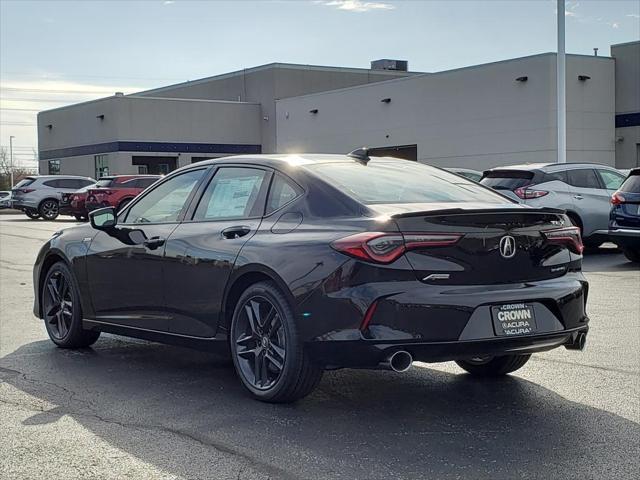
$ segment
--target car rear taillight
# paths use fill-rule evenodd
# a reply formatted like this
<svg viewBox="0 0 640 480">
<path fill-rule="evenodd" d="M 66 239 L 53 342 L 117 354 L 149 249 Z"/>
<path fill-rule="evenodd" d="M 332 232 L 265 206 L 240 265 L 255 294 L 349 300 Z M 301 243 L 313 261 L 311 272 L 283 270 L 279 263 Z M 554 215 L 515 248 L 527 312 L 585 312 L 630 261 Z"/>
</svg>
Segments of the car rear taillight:
<svg viewBox="0 0 640 480">
<path fill-rule="evenodd" d="M 35 189 L 33 189 L 23 188 L 18 190 L 24 194 L 27 194 L 35 191 Z"/>
<path fill-rule="evenodd" d="M 568 247 L 570 251 L 578 254 L 582 254 L 584 247 L 579 228 L 574 226 L 570 227 L 566 227 L 557 229 L 541 231 L 548 243 L 562 245 L 564 245 Z"/>
<path fill-rule="evenodd" d="M 612 194 L 612 196 L 609 202 L 613 205 L 618 205 L 622 204 L 626 202 L 626 200 L 623 195 L 619 192 L 616 192 Z"/>
<path fill-rule="evenodd" d="M 453 245 L 461 238 L 461 234 L 431 233 L 410 233 L 406 234 L 374 232 L 363 232 L 336 240 L 331 244 L 332 248 L 344 254 L 370 262 L 386 264 L 393 262 L 408 250 L 433 247 Z"/>
<path fill-rule="evenodd" d="M 520 187 L 514 190 L 514 192 L 519 198 L 524 199 L 533 199 L 542 197 L 548 194 L 548 191 L 532 189 L 531 185 L 527 186 Z"/>
</svg>

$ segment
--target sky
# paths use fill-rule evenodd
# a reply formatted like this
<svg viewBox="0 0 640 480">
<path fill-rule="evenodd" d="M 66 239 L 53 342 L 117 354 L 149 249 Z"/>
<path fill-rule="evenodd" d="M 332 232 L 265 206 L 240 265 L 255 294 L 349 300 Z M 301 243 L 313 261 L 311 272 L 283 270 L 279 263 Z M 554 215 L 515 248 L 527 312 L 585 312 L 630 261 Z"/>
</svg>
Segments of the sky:
<svg viewBox="0 0 640 480">
<path fill-rule="evenodd" d="M 19 165 L 34 165 L 37 148 L 36 112 L 114 94 L 117 90 L 128 93 L 274 62 L 368 68 L 371 60 L 385 58 L 408 60 L 411 71 L 433 72 L 556 50 L 556 0 L 492 0 L 402 1 L 382 0 L 216 1 L 162 0 L 60 1 L 0 0 L 0 147 L 9 147 L 9 136 L 14 136 L 14 161 Z M 640 40 L 640 0 L 567 0 L 566 5 L 566 52 L 591 55 L 596 46 L 600 55 L 609 56 L 611 44 Z"/>
</svg>

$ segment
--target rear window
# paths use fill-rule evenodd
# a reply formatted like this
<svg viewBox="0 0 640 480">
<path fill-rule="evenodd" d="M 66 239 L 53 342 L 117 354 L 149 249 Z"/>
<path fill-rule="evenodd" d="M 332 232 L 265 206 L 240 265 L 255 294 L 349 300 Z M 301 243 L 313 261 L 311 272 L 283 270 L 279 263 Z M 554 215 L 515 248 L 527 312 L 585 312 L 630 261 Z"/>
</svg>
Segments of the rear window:
<svg viewBox="0 0 640 480">
<path fill-rule="evenodd" d="M 623 183 L 620 188 L 620 191 L 624 192 L 633 193 L 640 193 L 640 171 L 637 172 L 630 175 Z"/>
<path fill-rule="evenodd" d="M 35 178 L 27 177 L 17 183 L 14 187 L 15 188 L 20 188 L 25 187 L 32 184 L 35 180 Z"/>
<path fill-rule="evenodd" d="M 306 166 L 309 170 L 354 198 L 365 204 L 460 202 L 478 202 L 505 203 L 504 198 L 473 182 L 451 173 L 412 161 L 380 161 L 373 159 L 365 165 L 358 162 L 348 163 L 323 163 Z"/>
<path fill-rule="evenodd" d="M 109 187 L 113 185 L 115 178 L 103 177 L 98 180 L 95 185 L 97 187 Z"/>
<path fill-rule="evenodd" d="M 499 190 L 513 190 L 530 184 L 534 176 L 534 172 L 511 170 L 500 170 L 496 171 L 487 172 L 480 181 L 481 184 Z"/>
</svg>

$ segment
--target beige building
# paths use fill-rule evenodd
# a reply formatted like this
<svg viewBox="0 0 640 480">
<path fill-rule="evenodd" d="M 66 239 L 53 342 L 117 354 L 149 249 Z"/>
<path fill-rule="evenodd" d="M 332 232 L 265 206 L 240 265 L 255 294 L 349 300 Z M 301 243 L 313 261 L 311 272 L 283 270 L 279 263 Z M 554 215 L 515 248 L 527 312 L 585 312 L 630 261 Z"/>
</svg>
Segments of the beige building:
<svg viewBox="0 0 640 480">
<path fill-rule="evenodd" d="M 548 53 L 436 73 L 406 72 L 406 62 L 386 60 L 372 63 L 372 69 L 360 69 L 283 64 L 276 63 L 133 94 L 112 97 L 42 112 L 38 116 L 40 173 L 62 173 L 98 176 L 107 174 L 162 173 L 202 159 L 242 153 L 302 152 L 345 153 L 361 146 L 377 148 L 379 154 L 389 154 L 442 166 L 456 166 L 481 170 L 492 166 L 529 162 L 556 162 L 556 54 Z M 567 55 L 567 160 L 571 162 L 595 162 L 626 168 L 640 165 L 640 42 L 612 46 L 612 57 Z"/>
</svg>

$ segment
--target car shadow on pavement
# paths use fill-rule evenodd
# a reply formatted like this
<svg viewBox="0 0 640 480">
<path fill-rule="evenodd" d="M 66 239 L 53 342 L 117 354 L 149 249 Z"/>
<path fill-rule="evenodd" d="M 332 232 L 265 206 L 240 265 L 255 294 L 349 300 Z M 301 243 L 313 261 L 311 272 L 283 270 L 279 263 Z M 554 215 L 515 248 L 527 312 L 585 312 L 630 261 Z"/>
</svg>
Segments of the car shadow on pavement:
<svg viewBox="0 0 640 480">
<path fill-rule="evenodd" d="M 57 349 L 46 340 L 28 344 L 0 360 L 0 379 L 32 397 L 52 405 L 22 421 L 25 428 L 59 421 L 62 416 L 69 416 L 108 443 L 170 474 L 190 478 L 220 478 L 210 457 L 223 454 L 272 478 L 493 478 L 620 478 L 632 475 L 637 457 L 640 426 L 623 417 L 569 400 L 544 387 L 515 376 L 494 380 L 477 380 L 465 374 L 454 374 L 418 367 L 404 373 L 348 370 L 328 372 L 313 395 L 293 405 L 269 405 L 247 397 L 227 360 L 205 353 L 169 346 L 105 336 L 91 349 L 76 351 Z M 620 449 L 615 466 L 600 459 L 612 456 L 612 449 Z"/>
</svg>

